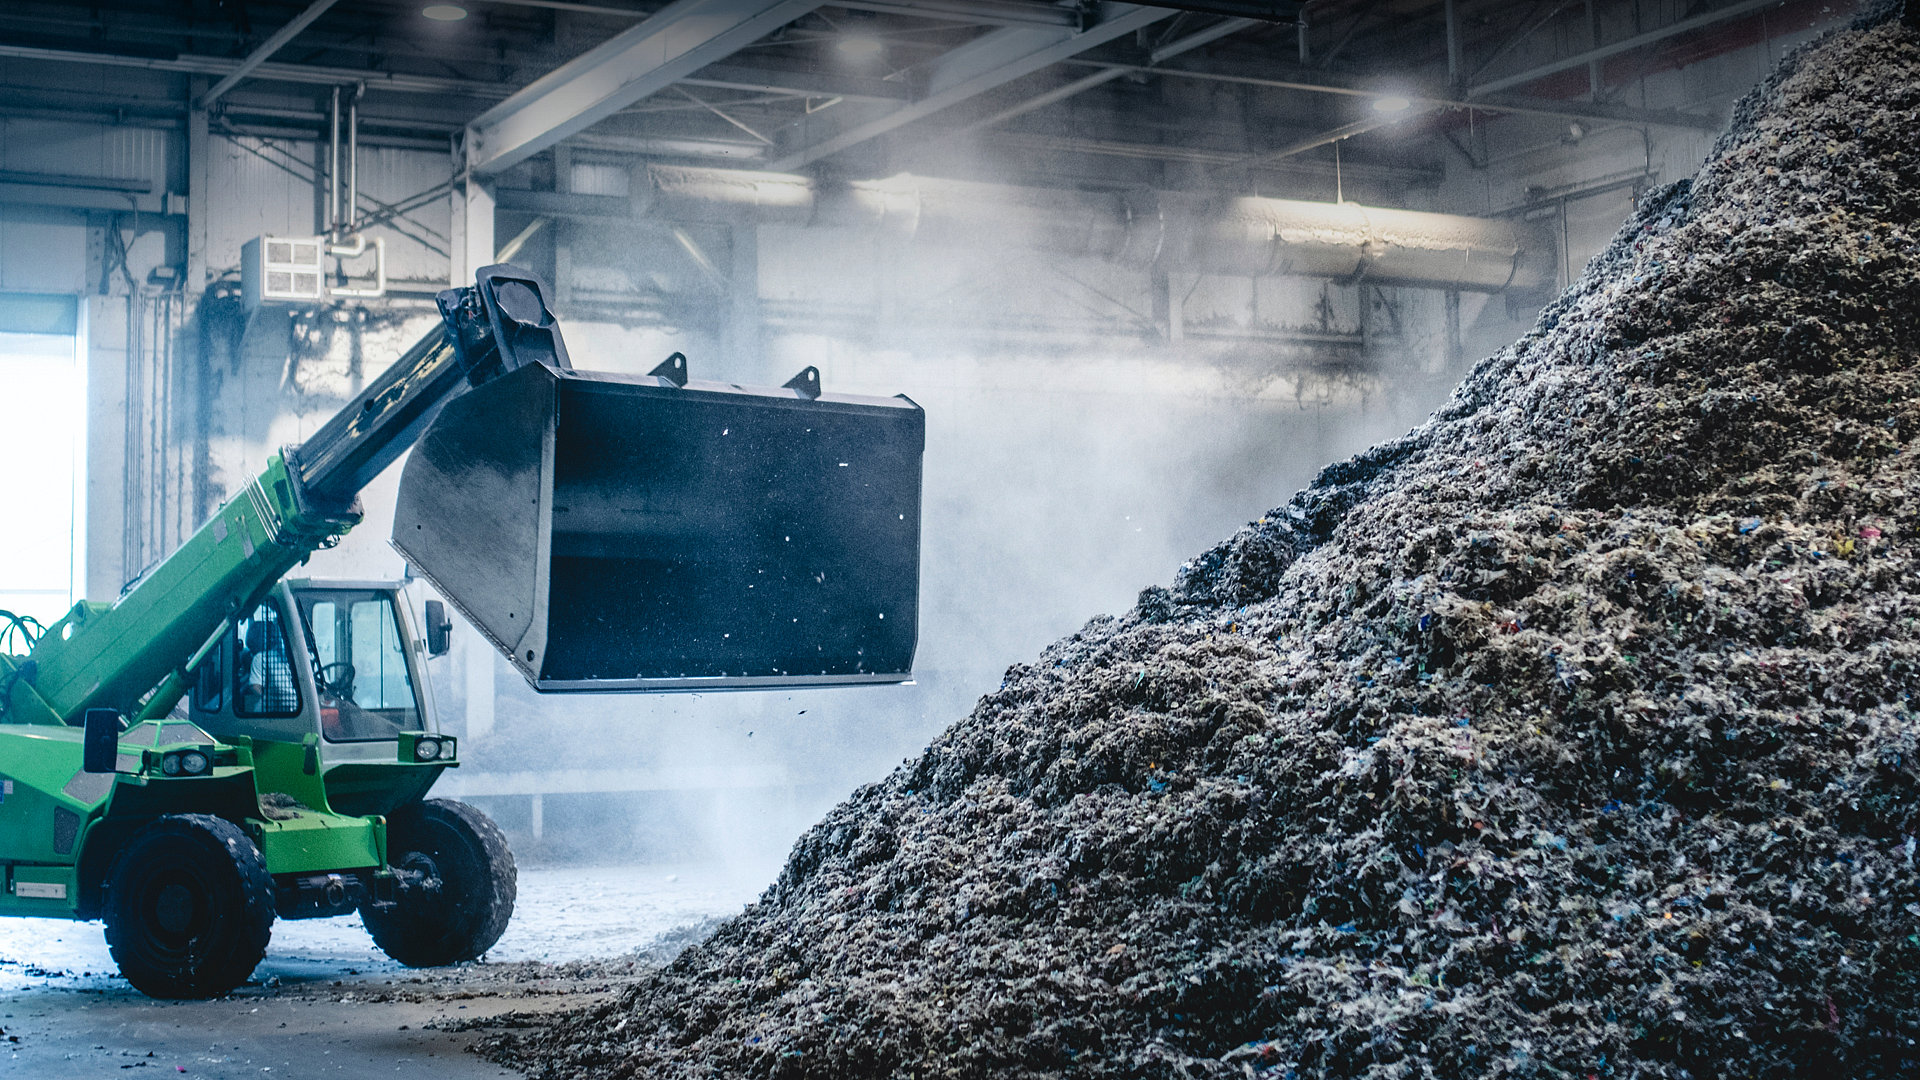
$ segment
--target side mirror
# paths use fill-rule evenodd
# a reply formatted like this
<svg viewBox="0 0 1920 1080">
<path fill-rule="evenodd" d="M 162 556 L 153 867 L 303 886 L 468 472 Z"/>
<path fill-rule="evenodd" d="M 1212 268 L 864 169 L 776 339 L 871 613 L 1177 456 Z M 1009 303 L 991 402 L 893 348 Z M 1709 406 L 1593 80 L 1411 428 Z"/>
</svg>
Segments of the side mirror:
<svg viewBox="0 0 1920 1080">
<path fill-rule="evenodd" d="M 83 745 L 83 771 L 89 773 L 113 773 L 117 771 L 118 749 L 118 738 L 121 731 L 121 714 L 116 710 L 104 708 L 92 708 L 85 711 Z"/>
<path fill-rule="evenodd" d="M 452 623 L 446 613 L 445 604 L 438 600 L 427 600 L 424 605 L 425 613 L 425 628 L 429 655 L 437 657 L 444 655 L 450 651 Z"/>
</svg>

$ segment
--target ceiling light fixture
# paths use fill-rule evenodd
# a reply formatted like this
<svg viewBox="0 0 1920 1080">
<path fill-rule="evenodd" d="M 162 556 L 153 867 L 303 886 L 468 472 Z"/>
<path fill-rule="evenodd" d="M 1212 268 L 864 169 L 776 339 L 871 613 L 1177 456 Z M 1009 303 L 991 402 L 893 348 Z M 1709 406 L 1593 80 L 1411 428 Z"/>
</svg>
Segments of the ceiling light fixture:
<svg viewBox="0 0 1920 1080">
<path fill-rule="evenodd" d="M 1391 114 L 1403 112 L 1409 109 L 1412 104 L 1411 100 L 1405 96 L 1395 95 L 1387 95 L 1375 99 L 1372 104 L 1372 108 L 1376 111 L 1385 114 Z"/>
<path fill-rule="evenodd" d="M 430 4 L 423 8 L 421 14 L 428 19 L 444 22 L 455 22 L 465 19 L 468 14 L 467 9 L 457 4 L 444 3 Z"/>
<path fill-rule="evenodd" d="M 856 33 L 841 37 L 836 44 L 837 51 L 846 59 L 861 62 L 871 61 L 879 58 L 885 52 L 885 43 L 880 37 L 870 34 Z"/>
</svg>

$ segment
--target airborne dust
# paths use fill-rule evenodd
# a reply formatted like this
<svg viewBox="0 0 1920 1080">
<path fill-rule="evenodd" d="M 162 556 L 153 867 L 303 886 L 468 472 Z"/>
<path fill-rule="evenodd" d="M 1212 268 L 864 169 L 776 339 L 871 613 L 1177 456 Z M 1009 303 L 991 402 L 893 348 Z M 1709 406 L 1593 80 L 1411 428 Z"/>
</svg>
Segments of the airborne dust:
<svg viewBox="0 0 1920 1080">
<path fill-rule="evenodd" d="M 1481 364 L 1426 426 L 1342 464 L 1116 618 L 1099 618 L 1023 665 L 916 759 L 842 804 L 807 834 L 761 901 L 649 981 L 546 1030 L 495 1040 L 493 1053 L 540 1076 L 1897 1077 L 1920 1070 L 1920 873 L 1914 862 L 1920 788 L 1920 571 L 1915 364 L 1920 352 L 1920 29 L 1883 20 L 1796 54 L 1744 104 L 1696 180 L 1655 193 L 1530 335 Z"/>
</svg>

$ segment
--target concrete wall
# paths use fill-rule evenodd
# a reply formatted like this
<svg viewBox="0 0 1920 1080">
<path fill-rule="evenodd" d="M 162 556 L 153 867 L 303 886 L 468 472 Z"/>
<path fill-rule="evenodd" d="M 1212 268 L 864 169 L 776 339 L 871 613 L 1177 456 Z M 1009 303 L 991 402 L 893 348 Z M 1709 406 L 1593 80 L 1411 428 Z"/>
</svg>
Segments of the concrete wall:
<svg viewBox="0 0 1920 1080">
<path fill-rule="evenodd" d="M 257 235 L 315 236 L 324 229 L 326 143 L 312 139 L 272 138 L 215 135 L 209 140 L 209 185 L 214 205 L 223 208 L 210 219 L 208 262 L 211 275 L 238 271 L 241 246 Z M 448 198 L 442 193 L 366 229 L 368 236 L 387 239 L 388 275 L 391 281 L 431 289 L 445 286 L 449 254 L 450 210 Z M 364 218 L 447 183 L 451 171 L 449 153 L 364 145 L 359 152 L 359 207 Z M 359 259 L 344 268 L 348 273 L 363 274 L 371 263 Z"/>
</svg>

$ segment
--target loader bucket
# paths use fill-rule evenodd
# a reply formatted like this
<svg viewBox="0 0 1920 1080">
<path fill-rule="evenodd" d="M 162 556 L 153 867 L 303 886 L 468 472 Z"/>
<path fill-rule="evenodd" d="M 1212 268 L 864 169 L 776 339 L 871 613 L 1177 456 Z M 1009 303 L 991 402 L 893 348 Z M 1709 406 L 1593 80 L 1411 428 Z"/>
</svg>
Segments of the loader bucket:
<svg viewBox="0 0 1920 1080">
<path fill-rule="evenodd" d="M 924 413 L 908 399 L 810 395 L 804 389 L 767 389 L 563 370 L 534 363 L 451 400 L 412 452 L 402 475 L 394 528 L 394 545 L 542 691 L 717 689 L 898 682 L 909 680 L 916 639 Z"/>
</svg>

